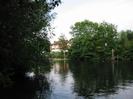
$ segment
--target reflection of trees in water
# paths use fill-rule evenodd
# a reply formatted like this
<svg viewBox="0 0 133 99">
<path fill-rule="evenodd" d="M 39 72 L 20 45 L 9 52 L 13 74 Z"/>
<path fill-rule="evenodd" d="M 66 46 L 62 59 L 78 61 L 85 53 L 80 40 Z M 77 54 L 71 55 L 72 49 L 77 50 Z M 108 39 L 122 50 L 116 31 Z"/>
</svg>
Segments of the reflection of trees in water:
<svg viewBox="0 0 133 99">
<path fill-rule="evenodd" d="M 64 59 L 64 61 L 56 61 L 54 64 L 54 68 L 53 66 L 54 69 L 55 74 L 56 73 L 63 74 L 67 74 L 69 69 L 68 65 L 68 61 L 67 63 Z"/>
<path fill-rule="evenodd" d="M 68 61 L 67 63 L 64 59 L 63 61 L 57 61 L 54 63 L 54 67 L 53 68 L 55 73 L 61 74 L 60 75 L 62 81 L 60 82 L 65 82 L 66 78 L 67 74 L 68 75 L 69 70 Z"/>
<path fill-rule="evenodd" d="M 0 94 L 0 99 L 41 99 L 45 99 L 44 95 L 50 91 L 49 88 L 49 83 L 48 83 L 46 78 L 44 77 L 39 78 L 41 77 L 35 77 L 34 79 L 30 79 L 26 78 L 25 80 L 15 84 L 16 85 L 10 88 L 8 88 L 1 90 L 0 89 L 1 96 Z M 43 98 L 42 97 L 43 95 Z"/>
<path fill-rule="evenodd" d="M 47 73 L 45 72 L 50 71 L 50 66 L 34 66 L 31 71 L 35 73 L 35 76 L 32 78 L 30 78 L 26 77 L 22 79 L 21 77 L 15 84 L 15 85 L 10 88 L 5 88 L 1 90 L 0 88 L 0 90 L 1 96 L 0 94 L 0 99 L 45 99 L 51 92 L 50 88 L 50 84 L 48 80 L 45 76 L 44 73 Z"/>
<path fill-rule="evenodd" d="M 38 90 L 37 89 L 36 94 L 37 98 L 35 99 L 44 99 L 48 98 L 49 99 L 48 97 L 50 97 L 52 91 L 50 87 L 51 87 L 50 84 L 50 83 L 46 77 L 42 75 L 37 75 L 40 77 L 37 78 L 38 80 L 37 79 L 38 87 L 37 86 Z"/>
<path fill-rule="evenodd" d="M 95 65 L 97 64 L 91 64 L 83 63 L 81 64 L 71 64 L 70 66 L 70 70 L 72 71 L 75 82 L 74 87 L 74 91 L 78 93 L 78 95 L 88 97 L 93 97 L 93 95 L 105 95 L 112 94 L 116 93 L 119 87 L 125 85 L 123 84 L 128 84 L 130 80 L 133 80 L 133 76 L 132 78 L 133 72 L 132 73 L 133 67 L 129 64 L 116 64 L 106 63 Z"/>
<path fill-rule="evenodd" d="M 51 92 L 50 85 L 50 81 L 48 81 L 48 80 L 45 76 L 46 73 L 50 71 L 50 66 L 48 63 L 46 66 L 42 66 L 42 65 L 34 67 L 35 70 L 34 71 L 36 75 L 37 76 L 33 79 L 37 82 L 34 84 L 38 85 L 35 87 L 37 88 L 36 91 L 36 98 L 34 99 L 45 99 L 45 98 L 50 96 Z"/>
</svg>

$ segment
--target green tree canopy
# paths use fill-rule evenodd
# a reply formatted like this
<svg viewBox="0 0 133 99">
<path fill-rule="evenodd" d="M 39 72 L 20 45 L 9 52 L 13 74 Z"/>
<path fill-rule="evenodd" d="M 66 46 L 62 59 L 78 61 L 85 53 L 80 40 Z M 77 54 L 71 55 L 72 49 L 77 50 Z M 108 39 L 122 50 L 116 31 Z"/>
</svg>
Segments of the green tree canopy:
<svg viewBox="0 0 133 99">
<path fill-rule="evenodd" d="M 69 41 L 66 39 L 65 35 L 61 35 L 58 39 L 59 46 L 61 50 L 68 50 L 68 45 Z"/>
<path fill-rule="evenodd" d="M 17 74 L 22 74 L 32 65 L 38 62 L 41 62 L 39 61 L 45 58 L 44 57 L 49 50 L 49 44 L 50 46 L 49 40 L 47 36 L 48 31 L 47 27 L 49 27 L 51 19 L 53 19 L 53 15 L 51 14 L 51 10 L 55 8 L 62 1 L 58 0 L 0 0 L 0 14 L 1 12 L 0 19 L 0 63 L 1 67 L 0 68 L 0 78 L 4 78 L 5 78 L 5 81 L 7 77 L 9 81 L 11 77 L 11 76 Z M 44 53 L 42 55 L 42 52 L 46 52 Z M 2 85 L 1 83 L 0 81 L 0 85 Z M 4 81 L 4 79 L 3 79 L 3 83 Z"/>
<path fill-rule="evenodd" d="M 119 40 L 120 50 L 121 54 L 120 52 L 121 57 L 125 60 L 133 60 L 133 31 L 131 30 L 125 30 L 127 31 L 122 31 L 118 34 L 120 34 Z"/>
<path fill-rule="evenodd" d="M 97 23 L 86 20 L 84 21 L 75 23 L 74 26 L 71 27 L 71 33 L 73 37 L 72 41 L 72 45 L 70 50 L 70 54 L 71 58 L 87 59 L 98 60 L 103 60 L 107 59 L 111 57 L 111 50 L 114 49 L 115 49 L 117 38 L 117 33 L 116 26 L 113 25 L 105 22 L 101 23 Z"/>
</svg>

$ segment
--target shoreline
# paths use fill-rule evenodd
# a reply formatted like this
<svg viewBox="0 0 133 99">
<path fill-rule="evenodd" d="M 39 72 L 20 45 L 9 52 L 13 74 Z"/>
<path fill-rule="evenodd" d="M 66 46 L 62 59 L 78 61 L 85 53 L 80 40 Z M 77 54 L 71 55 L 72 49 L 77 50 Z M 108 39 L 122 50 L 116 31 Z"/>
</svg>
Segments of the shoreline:
<svg viewBox="0 0 133 99">
<path fill-rule="evenodd" d="M 70 60 L 67 58 L 50 58 L 50 60 Z"/>
</svg>

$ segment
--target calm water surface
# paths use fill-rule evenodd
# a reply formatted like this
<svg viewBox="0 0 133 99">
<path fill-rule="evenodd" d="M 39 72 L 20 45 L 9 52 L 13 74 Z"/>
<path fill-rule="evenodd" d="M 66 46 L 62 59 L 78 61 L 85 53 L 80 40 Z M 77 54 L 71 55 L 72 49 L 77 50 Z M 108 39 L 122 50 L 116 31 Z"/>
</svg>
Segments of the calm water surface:
<svg viewBox="0 0 133 99">
<path fill-rule="evenodd" d="M 37 66 L 32 69 L 31 73 L 31 75 L 29 71 L 28 74 L 30 76 L 30 80 L 23 81 L 13 89 L 12 88 L 7 91 L 4 91 L 0 92 L 0 99 L 133 99 L 133 67 L 132 63 L 104 63 L 96 64 L 82 63 L 76 62 L 58 61 L 54 61 L 50 68 L 45 66 Z M 36 76 L 32 78 L 31 76 L 34 76 L 34 73 Z"/>
<path fill-rule="evenodd" d="M 133 99 L 133 65 L 128 63 L 104 63 L 98 64 L 78 63 L 69 63 L 65 61 L 55 61 L 51 67 L 51 68 L 50 72 L 46 73 L 46 76 L 50 82 L 51 90 L 48 95 L 43 98 L 42 96 L 42 99 L 87 99 Z"/>
</svg>

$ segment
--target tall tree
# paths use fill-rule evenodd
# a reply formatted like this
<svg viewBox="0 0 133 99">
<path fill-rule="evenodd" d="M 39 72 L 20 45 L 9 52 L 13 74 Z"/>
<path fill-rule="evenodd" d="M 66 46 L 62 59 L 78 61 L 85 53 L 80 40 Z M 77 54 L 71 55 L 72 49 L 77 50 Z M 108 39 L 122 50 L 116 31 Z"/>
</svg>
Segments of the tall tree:
<svg viewBox="0 0 133 99">
<path fill-rule="evenodd" d="M 0 66 L 1 64 L 0 71 L 0 78 L 4 78 L 2 81 L 7 80 L 10 81 L 12 77 L 11 76 L 15 74 L 22 74 L 29 68 L 29 64 L 35 62 L 37 62 L 40 57 L 42 57 L 42 51 L 49 51 L 49 41 L 47 37 L 47 27 L 50 26 L 50 21 L 53 17 L 50 12 L 53 9 L 60 3 L 60 0 L 0 0 L 0 14 L 1 12 L 0 19 Z M 1 82 L 0 85 L 2 85 Z"/>
<path fill-rule="evenodd" d="M 58 40 L 59 46 L 62 51 L 68 50 L 68 45 L 69 41 L 66 39 L 65 35 L 61 35 Z"/>
<path fill-rule="evenodd" d="M 125 60 L 133 60 L 133 31 L 131 30 L 125 30 L 127 31 L 122 31 L 118 34 L 120 34 L 119 41 L 121 50 L 120 48 L 121 55 L 121 59 L 122 58 Z"/>
<path fill-rule="evenodd" d="M 107 59 L 111 57 L 111 50 L 114 49 L 115 49 L 117 38 L 117 31 L 115 26 L 111 24 L 105 22 L 101 23 L 96 23 L 86 20 L 84 21 L 75 23 L 73 27 L 72 25 L 72 31 L 70 32 L 73 36 L 72 45 L 70 51 L 70 56 L 73 58 L 86 59 L 99 60 L 103 60 Z"/>
</svg>

